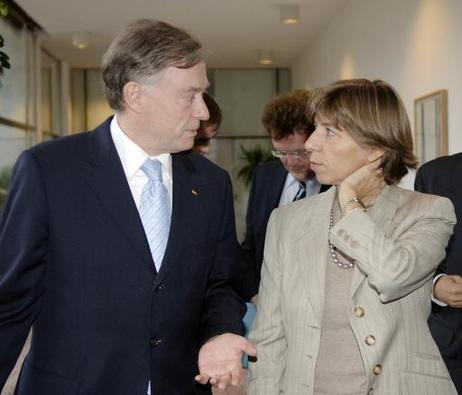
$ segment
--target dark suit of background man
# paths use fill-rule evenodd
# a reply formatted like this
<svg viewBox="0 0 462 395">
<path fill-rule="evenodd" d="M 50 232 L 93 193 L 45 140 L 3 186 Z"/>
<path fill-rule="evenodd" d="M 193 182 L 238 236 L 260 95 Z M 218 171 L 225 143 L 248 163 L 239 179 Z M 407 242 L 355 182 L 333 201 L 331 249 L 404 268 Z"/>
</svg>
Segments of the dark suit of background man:
<svg viewBox="0 0 462 395">
<path fill-rule="evenodd" d="M 263 251 L 267 225 L 271 212 L 276 208 L 301 198 L 319 193 L 324 187 L 319 184 L 310 168 L 309 157 L 303 146 L 314 129 L 314 125 L 310 115 L 308 106 L 311 93 L 306 90 L 297 90 L 277 97 L 266 105 L 262 118 L 264 126 L 271 138 L 274 149 L 271 153 L 280 160 L 265 163 L 258 166 L 254 172 L 249 198 L 246 219 L 246 234 L 242 246 L 245 261 L 248 266 L 247 277 L 241 293 L 248 300 L 256 301 L 260 279 L 260 273 L 263 257 Z"/>
<path fill-rule="evenodd" d="M 152 394 L 192 394 L 196 392 L 195 375 L 199 372 L 204 383 L 213 375 L 212 384 L 226 385 L 239 379 L 241 350 L 254 351 L 240 335 L 245 306 L 229 286 L 236 244 L 231 185 L 226 173 L 200 155 L 182 152 L 191 148 L 200 120 L 208 119 L 208 111 L 201 97 L 208 83 L 200 44 L 183 31 L 165 23 L 151 20 L 141 20 L 132 24 L 114 40 L 103 58 L 102 68 L 106 97 L 116 114 L 93 131 L 59 139 L 33 147 L 22 154 L 15 167 L 11 191 L 0 224 L 0 383 L 2 387 L 18 356 L 31 326 L 33 330 L 30 352 L 25 360 L 17 387 L 17 393 L 27 395 L 146 395 L 150 384 Z M 160 222 L 171 223 L 154 235 L 150 232 Z M 149 211 L 154 207 L 161 207 L 157 213 Z M 162 240 L 167 248 L 162 253 Z"/>
<path fill-rule="evenodd" d="M 415 183 L 415 190 L 427 193 L 448 197 L 452 202 L 455 208 L 457 219 L 453 235 L 448 244 L 446 258 L 439 266 L 435 276 L 435 282 L 433 290 L 434 303 L 432 305 L 432 313 L 429 319 L 429 325 L 433 336 L 440 349 L 459 394 L 462 394 L 462 264 L 462 153 L 436 159 L 422 165 L 417 172 Z"/>
</svg>

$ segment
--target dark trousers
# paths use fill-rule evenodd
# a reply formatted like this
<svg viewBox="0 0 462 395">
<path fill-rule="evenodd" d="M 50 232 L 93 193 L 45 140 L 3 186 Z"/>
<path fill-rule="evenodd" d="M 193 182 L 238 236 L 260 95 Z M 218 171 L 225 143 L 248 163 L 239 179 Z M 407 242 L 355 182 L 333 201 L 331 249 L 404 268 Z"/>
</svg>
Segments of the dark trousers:
<svg viewBox="0 0 462 395">
<path fill-rule="evenodd" d="M 454 384 L 456 388 L 459 395 L 462 395 L 462 366 L 453 366 L 453 367 L 448 364 L 448 369 Z"/>
</svg>

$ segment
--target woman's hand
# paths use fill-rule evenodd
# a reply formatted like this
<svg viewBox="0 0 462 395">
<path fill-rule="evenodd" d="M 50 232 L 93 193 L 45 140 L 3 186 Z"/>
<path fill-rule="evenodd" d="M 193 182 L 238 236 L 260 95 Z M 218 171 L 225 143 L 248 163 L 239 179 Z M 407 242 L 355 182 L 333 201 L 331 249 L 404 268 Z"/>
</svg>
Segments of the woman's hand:
<svg viewBox="0 0 462 395">
<path fill-rule="evenodd" d="M 374 203 L 376 198 L 385 185 L 383 178 L 382 170 L 378 166 L 378 161 L 375 161 L 360 168 L 343 180 L 341 184 L 338 186 L 340 207 L 343 209 L 346 203 L 350 200 L 357 196 L 366 207 Z"/>
</svg>

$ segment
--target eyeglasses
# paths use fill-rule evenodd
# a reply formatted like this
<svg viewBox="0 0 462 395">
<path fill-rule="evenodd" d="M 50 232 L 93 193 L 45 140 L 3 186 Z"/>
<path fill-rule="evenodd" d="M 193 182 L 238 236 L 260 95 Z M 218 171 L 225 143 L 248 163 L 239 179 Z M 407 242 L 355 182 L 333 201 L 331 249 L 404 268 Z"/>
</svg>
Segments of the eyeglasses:
<svg viewBox="0 0 462 395">
<path fill-rule="evenodd" d="M 290 155 L 293 159 L 298 160 L 306 159 L 310 154 L 308 151 L 304 151 L 286 152 L 275 150 L 271 150 L 271 153 L 273 156 L 282 160 L 287 160 Z"/>
</svg>

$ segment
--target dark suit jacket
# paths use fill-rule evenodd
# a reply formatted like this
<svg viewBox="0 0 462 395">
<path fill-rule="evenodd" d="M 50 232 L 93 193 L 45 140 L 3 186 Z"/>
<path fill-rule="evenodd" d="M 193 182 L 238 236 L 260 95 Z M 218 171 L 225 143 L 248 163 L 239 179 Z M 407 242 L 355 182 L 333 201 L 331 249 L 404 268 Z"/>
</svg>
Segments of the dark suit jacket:
<svg viewBox="0 0 462 395">
<path fill-rule="evenodd" d="M 254 172 L 249 197 L 246 218 L 246 233 L 245 238 L 241 245 L 244 260 L 246 267 L 245 282 L 246 286 L 239 292 L 245 300 L 250 300 L 258 291 L 260 280 L 260 274 L 263 257 L 264 245 L 268 220 L 273 210 L 278 207 L 281 196 L 287 175 L 287 171 L 282 164 L 280 160 L 274 160 L 257 166 Z M 321 192 L 325 191 L 329 186 L 321 186 Z"/>
<path fill-rule="evenodd" d="M 454 205 L 458 222 L 454 228 L 454 233 L 449 242 L 446 253 L 446 258 L 439 266 L 436 274 L 442 273 L 462 275 L 462 184 L 461 180 L 462 168 L 462 153 L 454 155 L 438 158 L 421 166 L 417 173 L 415 183 L 415 190 L 427 193 L 448 197 Z M 448 365 L 455 364 L 462 365 L 462 310 L 449 307 L 441 307 L 432 303 L 432 314 L 429 320 L 430 329 Z"/>
<path fill-rule="evenodd" d="M 246 307 L 228 285 L 237 247 L 230 180 L 227 173 L 199 155 L 188 153 L 173 154 L 173 207 L 170 237 L 161 268 L 157 275 L 139 215 L 111 137 L 108 120 L 93 132 L 62 138 L 33 147 L 21 155 L 15 168 L 11 191 L 0 224 L 0 387 L 2 387 L 33 324 L 31 348 L 23 367 L 17 390 L 19 395 L 146 395 L 147 385 L 151 379 L 153 394 L 195 394 L 194 376 L 197 372 L 198 349 L 207 339 L 225 332 L 243 334 L 242 318 Z"/>
</svg>

